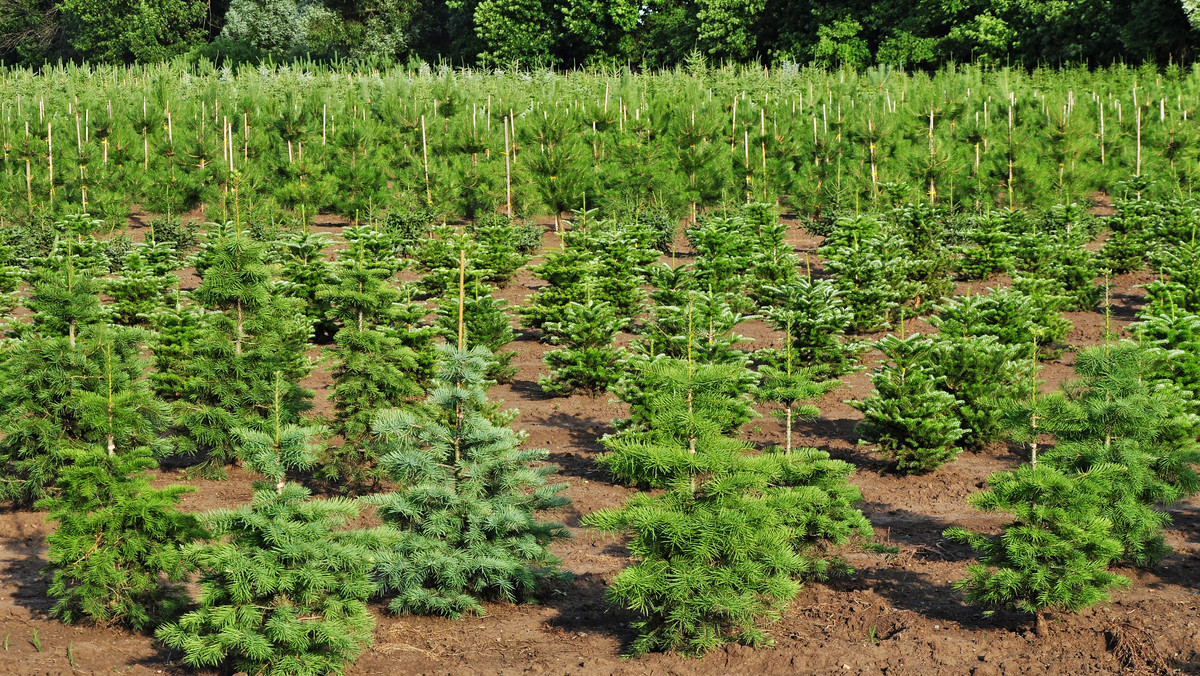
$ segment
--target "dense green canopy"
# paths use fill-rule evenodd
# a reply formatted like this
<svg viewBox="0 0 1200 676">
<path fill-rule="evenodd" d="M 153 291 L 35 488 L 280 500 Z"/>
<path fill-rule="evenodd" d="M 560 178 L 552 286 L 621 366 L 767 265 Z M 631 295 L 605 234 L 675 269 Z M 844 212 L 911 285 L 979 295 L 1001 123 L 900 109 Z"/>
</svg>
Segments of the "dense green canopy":
<svg viewBox="0 0 1200 676">
<path fill-rule="evenodd" d="M 456 65 L 532 63 L 566 66 L 633 64 L 668 67 L 698 56 L 723 61 L 864 66 L 875 63 L 927 67 L 950 60 L 1018 65 L 1192 60 L 1200 40 L 1197 0 L 920 0 L 916 2 L 848 0 L 641 0 L 315 0 L 0 0 L 0 59 L 31 64 L 62 58 L 100 62 L 149 62 L 187 53 L 237 61 L 311 57 L 435 62 L 446 58 Z"/>
</svg>

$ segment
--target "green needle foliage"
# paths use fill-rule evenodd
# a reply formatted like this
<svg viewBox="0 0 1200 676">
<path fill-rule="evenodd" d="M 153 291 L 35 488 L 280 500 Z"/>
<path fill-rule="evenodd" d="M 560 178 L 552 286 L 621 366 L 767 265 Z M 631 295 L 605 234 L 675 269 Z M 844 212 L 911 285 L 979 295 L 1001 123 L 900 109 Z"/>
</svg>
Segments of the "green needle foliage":
<svg viewBox="0 0 1200 676">
<path fill-rule="evenodd" d="M 54 532 L 47 537 L 49 564 L 44 571 L 53 575 L 48 594 L 57 600 L 50 612 L 69 624 L 86 620 L 102 624 L 121 623 L 139 631 L 172 617 L 189 602 L 178 583 L 187 578 L 179 547 L 208 537 L 195 517 L 176 510 L 181 495 L 195 489 L 178 485 L 159 490 L 151 488 L 147 470 L 158 466 L 150 451 L 140 447 L 118 455 L 93 446 L 62 451 L 64 466 L 57 481 L 58 494 L 41 500 L 35 506 L 48 512 L 48 520 L 58 523 Z"/>
<path fill-rule="evenodd" d="M 827 559 L 825 548 L 870 535 L 870 524 L 853 505 L 861 499 L 858 489 L 846 481 L 854 467 L 811 449 L 749 457 L 739 450 L 699 449 L 681 469 L 664 494 L 638 494 L 621 507 L 585 516 L 585 524 L 609 532 L 630 534 L 628 545 L 636 563 L 619 574 L 609 588 L 608 597 L 644 616 L 632 625 L 639 635 L 630 648 L 632 655 L 658 650 L 698 655 L 731 642 L 760 646 L 771 642 L 761 626 L 777 618 L 801 589 L 797 577 L 823 575 L 840 563 Z"/>
<path fill-rule="evenodd" d="M 390 598 L 389 608 L 396 613 L 434 614 L 457 617 L 464 613 L 482 613 L 482 601 L 497 599 L 515 601 L 532 597 L 543 581 L 560 578 L 559 561 L 550 551 L 550 543 L 570 536 L 563 524 L 538 520 L 538 513 L 568 505 L 568 499 L 556 495 L 568 486 L 564 483 L 547 483 L 558 468 L 541 463 L 548 455 L 547 451 L 521 449 L 525 436 L 489 419 L 485 389 L 490 354 L 480 346 L 467 351 L 441 345 L 441 361 L 424 410 L 394 409 L 378 413 L 373 426 L 380 444 L 380 464 L 397 487 L 393 492 L 363 498 L 375 506 L 384 522 L 377 568 L 382 593 Z"/>
<path fill-rule="evenodd" d="M 748 450 L 748 444 L 725 436 L 756 415 L 750 404 L 750 392 L 757 380 L 756 376 L 742 366 L 730 364 L 693 364 L 680 360 L 661 358 L 654 361 L 638 363 L 617 389 L 620 397 L 631 404 L 631 418 L 625 430 L 601 440 L 608 451 L 596 460 L 620 482 L 659 488 L 668 485 L 687 465 L 704 461 L 705 452 L 724 453 Z"/>
<path fill-rule="evenodd" d="M 66 461 L 60 452 L 68 448 L 94 444 L 119 454 L 144 445 L 159 455 L 167 454 L 170 443 L 159 437 L 167 424 L 169 409 L 152 394 L 144 378 L 145 364 L 140 357 L 142 330 L 93 326 L 82 330 L 73 346 L 67 337 L 35 338 L 21 341 L 2 364 L 0 391 L 0 422 L 6 434 L 0 441 L 0 456 L 5 480 L 0 485 L 0 496 L 22 506 L 48 495 L 46 488 L 56 484 L 59 471 Z"/>
<path fill-rule="evenodd" d="M 955 411 L 961 404 L 953 395 L 940 389 L 945 378 L 937 373 L 933 364 L 935 342 L 916 333 L 903 338 L 888 335 L 876 344 L 887 360 L 871 374 L 870 378 L 877 392 L 866 399 L 850 403 L 865 415 L 856 430 L 865 441 L 876 444 L 885 456 L 896 461 L 898 471 L 913 473 L 930 471 L 951 460 L 962 450 L 957 445 L 964 432 Z"/>
<path fill-rule="evenodd" d="M 1001 212 L 990 212 L 971 220 L 969 229 L 965 235 L 967 242 L 962 248 L 959 270 L 966 279 L 985 280 L 997 274 L 1010 272 L 1015 264 L 1015 239 L 1008 227 L 1013 219 L 1008 214 Z"/>
<path fill-rule="evenodd" d="M 1037 434 L 1052 434 L 1057 443 L 1035 455 L 1038 462 L 1051 465 L 1066 473 L 1090 473 L 1095 467 L 1112 466 L 1121 470 L 1114 480 L 1096 485 L 1102 501 L 1101 515 L 1113 524 L 1114 533 L 1123 546 L 1119 558 L 1141 566 L 1152 565 L 1171 552 L 1163 540 L 1162 529 L 1172 521 L 1165 508 L 1200 490 L 1196 466 L 1200 461 L 1200 418 L 1194 414 L 1190 395 L 1170 383 L 1151 381 L 1145 375 L 1163 371 L 1161 355 L 1131 343 L 1085 349 L 1076 358 L 1077 379 L 1066 384 L 1063 390 L 1010 408 L 1006 414 L 1016 440 L 1029 443 L 1036 453 Z"/>
<path fill-rule="evenodd" d="M 44 336 L 68 336 L 72 349 L 75 345 L 76 337 L 81 329 L 97 321 L 100 314 L 100 303 L 97 295 L 102 288 L 90 271 L 76 269 L 77 263 L 74 256 L 67 256 L 60 267 L 43 268 L 32 274 L 31 284 L 33 292 L 25 303 L 34 314 L 34 329 Z"/>
<path fill-rule="evenodd" d="M 397 312 L 402 296 L 387 280 L 387 272 L 355 262 L 337 272 L 336 285 L 323 286 L 316 294 L 330 305 L 332 315 L 343 324 L 334 338 L 337 345 L 333 372 L 336 431 L 350 441 L 357 442 L 365 439 L 369 432 L 371 418 L 377 410 L 397 406 L 420 394 L 418 354 L 387 328 L 402 319 Z"/>
<path fill-rule="evenodd" d="M 1004 345 L 993 335 L 960 338 L 940 335 L 933 338 L 934 346 L 929 365 L 940 378 L 937 388 L 952 395 L 957 402 L 955 412 L 963 433 L 958 442 L 963 448 L 978 450 L 1002 437 L 1005 431 L 1003 413 L 998 402 L 1019 399 L 1027 385 L 1033 364 L 1033 346 Z"/>
<path fill-rule="evenodd" d="M 1066 299 L 1044 288 L 1042 283 L 1028 278 L 1018 280 L 1018 288 L 989 290 L 989 294 L 961 296 L 935 307 L 936 313 L 929 318 L 929 322 L 938 329 L 941 336 L 963 339 L 976 336 L 993 335 L 1001 344 L 1027 346 L 1035 344 L 1040 346 L 1055 345 L 1064 340 L 1073 325 L 1060 314 Z M 1043 355 L 1054 353 L 1054 348 L 1042 348 Z"/>
<path fill-rule="evenodd" d="M 790 339 L 791 358 L 806 366 L 821 366 L 835 376 L 849 372 L 853 367 L 853 360 L 862 350 L 863 344 L 845 340 L 844 335 L 851 326 L 853 314 L 843 301 L 834 282 L 830 280 L 814 280 L 798 278 L 785 285 L 765 287 L 763 293 L 764 308 L 763 314 L 776 330 L 783 331 Z"/>
<path fill-rule="evenodd" d="M 538 379 L 544 392 L 568 395 L 580 390 L 593 396 L 616 383 L 623 373 L 623 349 L 613 347 L 613 339 L 629 322 L 617 316 L 615 308 L 607 302 L 588 299 L 586 303 L 570 303 L 564 309 L 564 319 L 560 322 L 549 322 L 543 325 L 543 330 L 550 343 L 561 347 L 546 353 L 542 359 L 550 370 L 550 374 Z"/>
<path fill-rule="evenodd" d="M 183 663 L 192 667 L 216 667 L 263 675 L 314 676 L 342 672 L 371 640 L 374 621 L 366 602 L 375 590 L 372 550 L 363 539 L 343 527 L 360 513 L 355 502 L 342 498 L 312 500 L 307 488 L 284 481 L 287 470 L 309 468 L 321 449 L 308 438 L 322 430 L 283 424 L 283 399 L 286 382 L 277 374 L 271 425 L 266 431 L 242 428 L 235 430 L 241 455 L 270 482 L 256 489 L 251 505 L 206 513 L 201 519 L 216 541 L 184 547 L 183 556 L 190 568 L 200 572 L 198 607 L 175 622 L 161 626 L 155 634 L 164 645 L 184 652 Z"/>
<path fill-rule="evenodd" d="M 511 364 L 518 351 L 502 350 L 516 338 L 512 328 L 510 314 L 506 311 L 507 301 L 490 295 L 494 289 L 485 286 L 478 295 L 467 294 L 463 300 L 463 325 L 465 346 L 469 348 L 477 346 L 484 347 L 492 353 L 493 360 L 486 377 L 499 383 L 510 383 L 519 369 Z M 437 323 L 440 334 L 449 342 L 457 341 L 459 309 L 457 296 L 446 296 L 439 302 Z"/>
<path fill-rule="evenodd" d="M 1121 556 L 1123 546 L 1111 522 L 1104 517 L 1105 494 L 1096 485 L 1123 481 L 1121 467 L 1097 464 L 1087 474 L 1066 474 L 1051 465 L 1024 465 L 1013 472 L 1001 472 L 988 477 L 989 489 L 972 495 L 968 501 L 981 512 L 1010 512 L 1014 518 L 999 535 L 989 536 L 953 526 L 945 531 L 946 538 L 967 544 L 981 552 L 980 562 L 968 567 L 968 577 L 953 584 L 956 588 L 965 591 L 967 600 L 989 610 L 1008 609 L 1035 615 L 1038 635 L 1046 635 L 1045 613 L 1051 610 L 1076 611 L 1108 599 L 1110 589 L 1127 586 L 1130 580 L 1107 570 L 1108 565 Z"/>
<path fill-rule="evenodd" d="M 681 294 L 675 289 L 667 289 L 655 294 L 662 301 L 655 307 L 654 316 L 642 329 L 643 337 L 636 346 L 639 351 L 650 357 L 664 355 L 674 358 L 688 358 L 701 363 L 727 363 L 745 366 L 749 361 L 749 354 L 734 347 L 752 340 L 735 332 L 736 325 L 754 317 L 745 315 L 734 308 L 745 305 L 745 298 L 728 292 L 703 292 L 692 288 Z"/>
<path fill-rule="evenodd" d="M 1182 313 L 1169 314 L 1142 315 L 1137 323 L 1130 326 L 1130 330 L 1145 347 L 1158 351 L 1162 358 L 1159 362 L 1166 369 L 1161 375 L 1171 380 L 1183 389 L 1194 393 L 1200 391 L 1200 316 Z"/>
<path fill-rule="evenodd" d="M 757 401 L 783 405 L 783 410 L 774 413 L 781 413 L 785 420 L 785 451 L 792 451 L 793 421 L 797 419 L 804 420 L 813 420 L 819 416 L 819 410 L 814 404 L 795 405 L 799 402 L 818 399 L 838 385 L 839 381 L 819 381 L 820 370 L 812 367 L 793 370 L 789 362 L 782 370 L 765 364 L 757 371 L 763 380 L 753 393 Z"/>
<path fill-rule="evenodd" d="M 263 411 L 270 410 L 274 400 L 275 373 L 280 372 L 288 384 L 283 397 L 284 422 L 296 422 L 300 412 L 309 408 L 312 394 L 297 384 L 311 369 L 305 353 L 313 324 L 302 312 L 296 299 L 283 297 L 270 286 L 272 272 L 266 261 L 266 246 L 237 233 L 217 239 L 207 251 L 208 261 L 201 284 L 192 296 L 207 308 L 220 311 L 211 314 L 202 336 L 196 341 L 177 421 L 184 430 L 184 450 L 203 457 L 203 471 L 220 475 L 223 465 L 235 456 L 232 431 L 235 427 L 264 427 Z"/>
</svg>

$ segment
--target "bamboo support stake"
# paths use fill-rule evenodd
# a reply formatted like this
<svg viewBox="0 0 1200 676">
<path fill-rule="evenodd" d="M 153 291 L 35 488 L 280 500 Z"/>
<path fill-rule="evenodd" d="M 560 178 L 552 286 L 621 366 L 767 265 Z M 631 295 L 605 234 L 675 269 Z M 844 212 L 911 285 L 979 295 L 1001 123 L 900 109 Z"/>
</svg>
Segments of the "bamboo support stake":
<svg viewBox="0 0 1200 676">
<path fill-rule="evenodd" d="M 465 249 L 460 249 L 459 289 L 458 308 L 458 349 L 461 351 L 465 349 L 464 314 L 465 302 Z"/>
<path fill-rule="evenodd" d="M 48 161 L 48 180 L 50 192 L 50 200 L 53 201 L 54 191 L 54 174 L 52 132 L 52 123 L 47 122 Z"/>
<path fill-rule="evenodd" d="M 748 129 L 744 127 L 744 153 L 745 157 L 744 162 L 746 181 L 746 203 L 750 205 L 751 197 L 752 177 L 750 168 L 749 157 L 748 134 Z"/>
<path fill-rule="evenodd" d="M 503 121 L 504 129 L 504 141 L 505 145 L 504 150 L 506 177 L 506 206 L 507 216 L 511 219 L 513 215 L 512 204 L 511 179 L 510 138 L 509 120 L 506 116 Z"/>
<path fill-rule="evenodd" d="M 423 150 L 423 163 L 425 184 L 427 196 L 427 205 L 433 205 L 429 176 L 429 165 L 425 116 L 421 115 L 422 146 Z"/>
<path fill-rule="evenodd" d="M 1136 167 L 1135 176 L 1140 177 L 1141 173 L 1142 148 L 1141 139 L 1141 113 L 1140 107 L 1136 109 Z"/>
</svg>

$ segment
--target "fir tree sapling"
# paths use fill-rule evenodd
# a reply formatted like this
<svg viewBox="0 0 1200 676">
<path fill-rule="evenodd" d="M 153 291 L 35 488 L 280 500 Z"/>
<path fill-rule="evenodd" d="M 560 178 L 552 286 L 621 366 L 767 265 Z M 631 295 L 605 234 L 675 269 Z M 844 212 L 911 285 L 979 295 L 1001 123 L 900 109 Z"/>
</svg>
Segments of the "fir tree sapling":
<svg viewBox="0 0 1200 676">
<path fill-rule="evenodd" d="M 177 484 L 160 490 L 151 488 L 147 471 L 158 464 L 147 449 L 139 447 L 118 455 L 94 445 L 61 451 L 65 465 L 59 475 L 56 495 L 40 500 L 35 506 L 48 511 L 48 520 L 58 523 L 53 533 L 47 537 L 47 568 L 53 579 L 47 593 L 56 600 L 50 612 L 69 624 L 86 620 L 98 623 L 122 623 L 138 631 L 171 618 L 188 602 L 179 583 L 187 579 L 180 547 L 207 537 L 194 516 L 176 510 L 181 495 L 195 489 Z"/>
<path fill-rule="evenodd" d="M 546 451 L 521 449 L 524 436 L 488 418 L 485 392 L 489 353 L 481 347 L 465 350 L 446 345 L 438 347 L 441 358 L 434 385 L 423 410 L 397 409 L 379 412 L 373 426 L 380 448 L 380 463 L 397 489 L 362 499 L 375 507 L 384 523 L 377 572 L 383 594 L 391 599 L 388 607 L 396 613 L 437 614 L 451 617 L 483 611 L 482 602 L 495 599 L 513 601 L 533 597 L 542 582 L 561 577 L 558 560 L 550 551 L 550 543 L 570 536 L 563 524 L 539 520 L 538 513 L 568 505 L 568 499 L 556 495 L 567 487 L 565 483 L 548 483 L 558 468 L 540 463 L 548 455 Z"/>
<path fill-rule="evenodd" d="M 175 622 L 161 626 L 155 634 L 164 645 L 184 652 L 183 663 L 192 667 L 220 667 L 254 674 L 319 676 L 330 672 L 341 674 L 371 640 L 374 621 L 366 602 L 374 592 L 372 538 L 345 530 L 345 523 L 359 515 L 355 502 L 342 498 L 312 499 L 307 488 L 286 481 L 287 470 L 310 468 L 320 447 L 308 439 L 320 428 L 304 428 L 282 422 L 286 381 L 277 373 L 273 387 L 275 398 L 267 430 L 235 429 L 240 455 L 268 481 L 256 487 L 251 505 L 209 512 L 201 518 L 216 540 L 183 548 L 183 556 L 190 567 L 200 572 L 198 607 Z"/>
<path fill-rule="evenodd" d="M 92 443 L 119 454 L 143 445 L 159 456 L 168 453 L 171 442 L 160 436 L 167 424 L 169 409 L 154 396 L 144 378 L 145 364 L 139 354 L 145 334 L 137 329 L 92 326 L 80 332 L 73 347 L 68 337 L 36 338 L 21 341 L 4 362 L 0 390 L 0 421 L 6 434 L 0 441 L 0 457 L 7 480 L 0 484 L 0 496 L 19 504 L 28 504 L 47 495 L 46 488 L 54 485 L 65 460 L 60 451 Z"/>
<path fill-rule="evenodd" d="M 92 271 L 76 269 L 80 262 L 71 254 L 61 261 L 61 265 L 31 271 L 31 284 L 33 292 L 25 303 L 33 313 L 34 329 L 43 336 L 68 336 L 70 347 L 75 348 L 77 334 L 82 329 L 97 321 L 101 310 L 98 295 L 100 287 Z"/>
<path fill-rule="evenodd" d="M 820 577 L 840 563 L 829 558 L 825 549 L 871 533 L 869 523 L 853 505 L 861 499 L 858 489 L 846 481 L 854 467 L 818 451 L 810 449 L 750 456 L 738 451 L 696 453 L 692 463 L 683 464 L 666 492 L 656 495 L 638 493 L 620 508 L 604 510 L 585 516 L 585 524 L 605 531 L 630 534 L 628 546 L 636 562 L 617 575 L 609 589 L 608 597 L 643 616 L 632 625 L 639 635 L 630 648 L 632 655 L 660 649 L 698 655 L 732 641 L 755 646 L 771 643 L 761 625 L 776 619 L 799 591 L 798 577 Z"/>
<path fill-rule="evenodd" d="M 989 613 L 997 609 L 1011 609 L 1036 616 L 1037 635 L 1045 637 L 1048 631 L 1045 615 L 1048 610 L 1076 611 L 1108 599 L 1109 589 L 1127 586 L 1130 580 L 1106 570 L 1121 555 L 1123 547 L 1110 521 L 1104 517 L 1105 494 L 1093 484 L 1122 481 L 1120 468 L 1101 464 L 1086 474 L 1066 474 L 1049 464 L 1024 465 L 1015 471 L 993 474 L 988 480 L 990 489 L 972 495 L 968 501 L 979 510 L 1009 512 L 1015 517 L 999 535 L 979 534 L 957 526 L 944 531 L 948 539 L 968 544 L 982 554 L 979 563 L 968 566 L 968 577 L 953 584 L 966 593 L 967 601 L 983 606 Z"/>
<path fill-rule="evenodd" d="M 1084 349 L 1077 356 L 1076 369 L 1079 377 L 1057 392 L 1011 406 L 1005 413 L 1015 439 L 1035 445 L 1039 434 L 1052 434 L 1056 443 L 1039 451 L 1036 462 L 1053 466 L 1065 473 L 1090 473 L 1095 468 L 1112 466 L 1119 470 L 1114 479 L 1093 485 L 1102 500 L 1100 515 L 1113 524 L 1114 534 L 1123 547 L 1118 557 L 1139 566 L 1152 565 L 1171 552 L 1161 533 L 1171 520 L 1166 508 L 1200 489 L 1200 477 L 1195 469 L 1200 460 L 1200 418 L 1194 413 L 1190 394 L 1169 383 L 1152 381 L 1145 376 L 1162 370 L 1161 355 L 1128 343 Z"/>
<path fill-rule="evenodd" d="M 807 278 L 799 278 L 786 285 L 777 287 L 765 287 L 762 296 L 765 304 L 763 314 L 776 330 L 783 331 L 788 338 L 790 356 L 802 365 L 819 367 L 836 376 L 854 369 L 852 361 L 863 349 L 864 345 L 846 339 L 844 335 L 851 325 L 853 314 L 842 299 L 832 280 L 811 280 Z M 780 358 L 776 355 L 772 360 L 778 364 Z"/>
<path fill-rule="evenodd" d="M 510 316 L 505 310 L 507 301 L 491 295 L 493 288 L 484 286 L 479 294 L 466 294 L 463 305 L 463 325 L 466 347 L 480 346 L 490 350 L 494 360 L 487 373 L 487 377 L 500 383 L 510 383 L 519 369 L 511 364 L 518 351 L 502 350 L 516 338 L 512 328 Z M 437 311 L 439 333 L 449 341 L 456 340 L 458 329 L 458 297 L 445 296 L 439 303 Z"/>
<path fill-rule="evenodd" d="M 570 303 L 565 307 L 562 321 L 544 323 L 543 330 L 550 343 L 561 347 L 545 353 L 543 360 L 550 370 L 550 374 L 539 379 L 539 384 L 545 392 L 565 394 L 581 391 L 594 395 L 605 390 L 621 377 L 624 350 L 613 346 L 614 337 L 627 325 L 628 321 L 618 318 L 612 304 L 589 299 L 586 303 Z"/>
<path fill-rule="evenodd" d="M 680 360 L 661 358 L 651 362 L 637 363 L 618 388 L 620 397 L 631 404 L 631 419 L 623 432 L 601 439 L 607 450 L 597 461 L 618 480 L 625 483 L 655 487 L 665 487 L 688 466 L 706 462 L 710 453 L 719 461 L 724 454 L 749 450 L 746 443 L 725 436 L 756 415 L 749 403 L 749 393 L 756 381 L 756 376 L 742 366 L 730 364 L 694 364 Z"/>
<path fill-rule="evenodd" d="M 1200 316 L 1183 313 L 1143 315 L 1129 327 L 1140 343 L 1149 349 L 1159 351 L 1162 359 L 1157 362 L 1165 368 L 1156 375 L 1170 380 L 1183 389 L 1195 393 L 1200 391 Z"/>
<path fill-rule="evenodd" d="M 963 434 L 957 442 L 963 447 L 977 450 L 1000 438 L 1004 432 L 1004 422 L 999 402 L 1018 398 L 1028 378 L 1036 351 L 1036 346 L 1004 345 L 995 336 L 953 337 L 940 335 L 933 337 L 934 347 L 929 367 L 940 377 L 938 389 L 948 393 L 958 402 L 955 409 Z"/>
<path fill-rule="evenodd" d="M 793 367 L 790 352 L 786 356 L 784 367 L 778 368 L 767 365 L 761 366 L 758 372 L 762 379 L 761 384 L 754 390 L 754 398 L 760 402 L 768 402 L 782 405 L 784 410 L 773 413 L 781 413 L 785 421 L 785 451 L 792 451 L 793 424 L 794 420 L 812 420 L 819 416 L 819 410 L 813 403 L 796 406 L 797 402 L 811 401 L 819 398 L 837 386 L 840 381 L 819 381 L 820 371 L 814 367 L 801 368 Z"/>
<path fill-rule="evenodd" d="M 274 373 L 281 372 L 288 383 L 283 401 L 286 422 L 296 422 L 300 412 L 310 407 L 312 394 L 297 384 L 312 368 L 305 354 L 312 325 L 302 312 L 297 299 L 285 297 L 270 285 L 272 270 L 267 263 L 265 246 L 241 234 L 217 239 L 207 251 L 209 262 L 200 285 L 192 296 L 208 309 L 220 310 L 209 315 L 206 328 L 195 344 L 177 420 L 184 431 L 182 449 L 203 457 L 203 470 L 220 475 L 222 465 L 235 455 L 231 430 L 236 427 L 264 425 L 263 412 L 272 406 Z"/>
<path fill-rule="evenodd" d="M 1015 263 L 1015 248 L 1013 235 L 1005 227 L 1009 220 L 998 214 L 988 213 L 971 220 L 966 237 L 968 244 L 962 246 L 959 270 L 966 279 L 986 280 L 994 275 L 1011 271 Z"/>
<path fill-rule="evenodd" d="M 735 332 L 737 325 L 755 317 L 742 314 L 736 308 L 745 304 L 744 299 L 730 293 L 718 292 L 704 292 L 691 289 L 681 293 L 676 289 L 670 289 L 653 294 L 660 303 L 654 308 L 654 315 L 641 330 L 643 336 L 634 348 L 649 357 L 664 355 L 674 358 L 690 359 L 700 363 L 728 363 L 743 366 L 750 362 L 749 354 L 735 347 L 752 340 Z"/>
<path fill-rule="evenodd" d="M 937 374 L 932 363 L 935 342 L 916 333 L 903 338 L 889 335 L 878 342 L 877 347 L 888 360 L 869 376 L 877 392 L 863 400 L 849 403 L 865 415 L 856 429 L 864 441 L 876 444 L 886 457 L 896 460 L 898 470 L 910 473 L 930 471 L 951 460 L 961 451 L 957 443 L 964 433 L 955 411 L 960 402 L 952 395 L 939 388 L 945 378 Z"/>
<path fill-rule="evenodd" d="M 387 328 L 400 319 L 397 315 L 402 297 L 399 291 L 386 281 L 385 272 L 354 261 L 339 270 L 334 284 L 321 287 L 316 295 L 329 304 L 331 315 L 343 325 L 334 337 L 337 345 L 333 374 L 336 430 L 350 441 L 362 440 L 368 434 L 371 416 L 378 410 L 396 406 L 420 394 L 417 353 Z"/>
</svg>

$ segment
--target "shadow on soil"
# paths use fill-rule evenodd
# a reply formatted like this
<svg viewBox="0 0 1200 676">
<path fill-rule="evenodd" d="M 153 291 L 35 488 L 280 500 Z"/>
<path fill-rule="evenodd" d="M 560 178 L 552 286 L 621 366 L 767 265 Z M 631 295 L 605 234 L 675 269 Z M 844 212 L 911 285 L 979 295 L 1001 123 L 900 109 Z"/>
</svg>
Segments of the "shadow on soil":
<svg viewBox="0 0 1200 676">
<path fill-rule="evenodd" d="M 50 620 L 49 609 L 54 604 L 47 594 L 49 578 L 41 572 L 47 563 L 44 557 L 46 547 L 43 530 L 30 527 L 17 521 L 11 535 L 0 539 L 0 548 L 3 553 L 0 565 L 0 571 L 8 581 L 5 587 L 10 590 L 14 605 L 28 610 L 34 619 Z M 7 516 L 16 516 L 15 512 L 5 510 Z"/>
<path fill-rule="evenodd" d="M 637 614 L 609 602 L 605 596 L 608 587 L 599 574 L 587 573 L 576 577 L 572 583 L 560 593 L 552 593 L 543 603 L 559 613 L 545 622 L 545 627 L 551 631 L 579 634 L 594 634 L 608 636 L 620 642 L 622 653 L 626 652 L 629 646 L 636 637 L 636 633 L 629 627 L 630 623 L 639 619 Z"/>
</svg>

